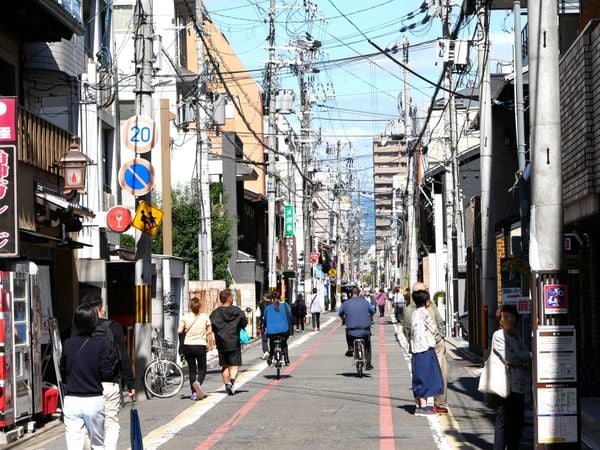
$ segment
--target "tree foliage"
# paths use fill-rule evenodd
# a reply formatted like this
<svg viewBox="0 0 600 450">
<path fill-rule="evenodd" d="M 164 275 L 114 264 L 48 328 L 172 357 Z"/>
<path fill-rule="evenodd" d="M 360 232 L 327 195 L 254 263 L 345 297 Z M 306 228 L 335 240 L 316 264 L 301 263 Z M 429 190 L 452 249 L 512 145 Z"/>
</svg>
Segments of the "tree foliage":
<svg viewBox="0 0 600 450">
<path fill-rule="evenodd" d="M 179 186 L 171 190 L 172 206 L 172 221 L 173 255 L 184 259 L 189 265 L 189 276 L 191 280 L 197 280 L 199 276 L 198 259 L 198 235 L 200 224 L 200 216 L 197 189 L 197 185 L 194 181 L 191 186 Z M 227 269 L 231 252 L 230 234 L 231 228 L 235 223 L 235 219 L 226 215 L 224 209 L 223 183 L 212 183 L 210 187 L 212 244 L 213 254 L 213 278 L 225 280 L 228 285 L 231 281 L 231 277 Z M 163 244 L 162 225 L 152 243 L 152 253 L 162 254 Z"/>
</svg>

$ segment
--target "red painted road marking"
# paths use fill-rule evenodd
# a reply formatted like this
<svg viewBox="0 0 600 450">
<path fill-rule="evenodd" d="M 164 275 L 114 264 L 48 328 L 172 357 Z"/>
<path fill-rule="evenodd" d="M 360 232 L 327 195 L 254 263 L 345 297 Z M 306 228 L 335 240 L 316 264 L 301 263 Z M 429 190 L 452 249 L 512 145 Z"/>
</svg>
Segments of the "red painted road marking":
<svg viewBox="0 0 600 450">
<path fill-rule="evenodd" d="M 379 391 L 380 403 L 380 449 L 395 449 L 394 431 L 392 415 L 392 407 L 391 403 L 386 351 L 385 342 L 385 335 L 384 318 L 380 318 L 379 327 L 379 355 L 380 377 L 380 387 Z"/>
<path fill-rule="evenodd" d="M 246 403 L 228 420 L 220 426 L 195 449 L 202 450 L 210 448 L 221 440 L 226 433 L 230 430 L 242 419 L 272 390 L 284 380 L 282 379 L 278 380 L 274 379 L 266 386 L 258 392 Z M 301 363 L 307 358 L 314 353 L 319 346 L 337 330 L 338 326 L 334 323 L 331 330 L 322 336 L 299 358 L 292 363 L 283 371 L 283 375 L 288 375 Z"/>
</svg>

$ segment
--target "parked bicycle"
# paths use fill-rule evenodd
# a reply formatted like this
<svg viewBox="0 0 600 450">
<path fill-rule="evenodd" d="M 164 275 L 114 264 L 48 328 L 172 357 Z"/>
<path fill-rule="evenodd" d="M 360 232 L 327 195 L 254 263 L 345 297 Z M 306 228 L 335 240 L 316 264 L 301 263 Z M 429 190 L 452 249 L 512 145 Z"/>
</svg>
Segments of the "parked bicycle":
<svg viewBox="0 0 600 450">
<path fill-rule="evenodd" d="M 177 350 L 175 344 L 169 342 L 155 335 L 152 340 L 152 352 L 153 358 L 151 362 L 145 367 L 143 380 L 146 392 L 153 396 L 161 398 L 166 398 L 174 396 L 181 390 L 184 380 L 183 373 L 181 367 L 175 362 L 177 357 Z"/>
<path fill-rule="evenodd" d="M 356 366 L 357 374 L 358 377 L 361 378 L 363 377 L 363 371 L 366 361 L 365 357 L 365 353 L 364 340 L 356 338 L 358 339 L 354 339 L 354 344 L 353 361 Z"/>
</svg>

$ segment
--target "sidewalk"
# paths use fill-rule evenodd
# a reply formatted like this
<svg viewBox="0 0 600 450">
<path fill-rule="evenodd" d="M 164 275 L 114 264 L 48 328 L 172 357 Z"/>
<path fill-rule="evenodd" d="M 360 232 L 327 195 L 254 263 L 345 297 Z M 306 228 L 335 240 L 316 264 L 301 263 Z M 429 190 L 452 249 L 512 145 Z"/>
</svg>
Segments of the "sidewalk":
<svg viewBox="0 0 600 450">
<path fill-rule="evenodd" d="M 600 449 L 600 398 L 581 398 L 580 414 L 581 438 L 581 449 Z M 451 337 L 445 338 L 449 348 L 453 347 L 455 351 L 471 362 L 483 365 L 483 361 L 482 357 L 471 352 L 468 347 L 468 341 L 462 339 Z M 532 415 L 533 411 L 529 411 Z M 529 413 L 526 411 L 526 415 Z"/>
</svg>

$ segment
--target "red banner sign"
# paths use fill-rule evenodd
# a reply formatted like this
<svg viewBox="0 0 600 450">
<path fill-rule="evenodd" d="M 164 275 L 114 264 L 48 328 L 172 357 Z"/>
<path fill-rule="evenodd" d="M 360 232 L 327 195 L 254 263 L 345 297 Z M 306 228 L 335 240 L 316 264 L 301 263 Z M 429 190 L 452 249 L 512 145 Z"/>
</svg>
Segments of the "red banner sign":
<svg viewBox="0 0 600 450">
<path fill-rule="evenodd" d="M 17 115 L 16 104 L 16 97 L 0 97 L 0 142 L 5 142 L 7 143 L 16 142 L 17 138 L 17 123 L 16 119 Z"/>
</svg>

